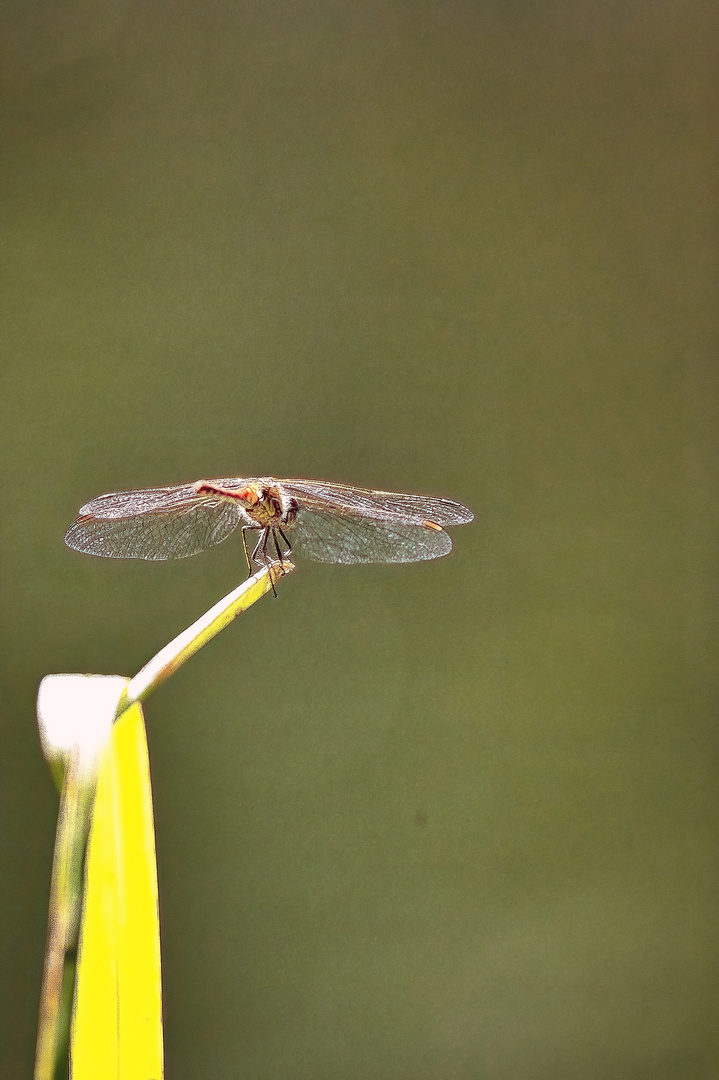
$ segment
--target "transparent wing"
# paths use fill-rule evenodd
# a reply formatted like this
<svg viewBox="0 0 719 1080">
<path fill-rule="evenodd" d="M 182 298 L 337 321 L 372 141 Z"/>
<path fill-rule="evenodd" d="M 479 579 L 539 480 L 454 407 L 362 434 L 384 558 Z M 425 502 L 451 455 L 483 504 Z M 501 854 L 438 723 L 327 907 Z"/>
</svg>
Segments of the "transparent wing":
<svg viewBox="0 0 719 1080">
<path fill-rule="evenodd" d="M 415 524 L 402 524 L 385 520 L 377 520 L 349 513 L 338 515 L 334 508 L 328 512 L 305 509 L 301 509 L 290 535 L 291 544 L 302 554 L 314 561 L 332 563 L 387 563 L 410 562 L 432 559 L 448 554 L 452 547 L 451 537 L 441 529 Z"/>
<path fill-rule="evenodd" d="M 153 561 L 187 557 L 220 543 L 235 529 L 242 519 L 240 508 L 233 501 L 198 496 L 191 485 L 185 487 L 184 499 L 177 494 L 183 489 L 155 489 L 145 492 L 114 493 L 91 501 L 83 507 L 78 518 L 65 535 L 65 541 L 68 546 L 84 553 L 113 558 L 135 558 Z"/>
<path fill-rule="evenodd" d="M 421 525 L 427 520 L 441 526 L 469 523 L 473 518 L 473 513 L 466 507 L 455 501 L 418 495 L 397 493 L 342 485 L 313 480 L 289 479 L 278 482 L 303 505 L 316 510 L 331 509 L 339 513 L 355 511 L 378 520 L 405 522 Z"/>
</svg>

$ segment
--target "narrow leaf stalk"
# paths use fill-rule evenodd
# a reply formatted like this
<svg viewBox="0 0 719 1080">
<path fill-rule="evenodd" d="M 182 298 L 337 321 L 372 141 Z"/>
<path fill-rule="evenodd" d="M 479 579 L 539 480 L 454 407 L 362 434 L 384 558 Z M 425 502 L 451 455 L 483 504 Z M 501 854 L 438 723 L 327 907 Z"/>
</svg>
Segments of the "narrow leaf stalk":
<svg viewBox="0 0 719 1080">
<path fill-rule="evenodd" d="M 191 625 L 165 646 L 130 680 L 118 703 L 115 720 L 134 703 L 143 701 L 150 693 L 236 618 L 272 589 L 279 579 L 294 570 L 294 565 L 287 561 L 273 563 L 263 568 L 219 601 Z"/>
</svg>

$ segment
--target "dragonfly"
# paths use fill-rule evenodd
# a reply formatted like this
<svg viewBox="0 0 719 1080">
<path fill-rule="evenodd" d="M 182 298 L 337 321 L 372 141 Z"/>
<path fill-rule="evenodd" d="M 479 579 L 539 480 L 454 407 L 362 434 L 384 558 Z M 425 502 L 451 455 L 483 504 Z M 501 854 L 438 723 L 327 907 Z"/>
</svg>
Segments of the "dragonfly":
<svg viewBox="0 0 719 1080">
<path fill-rule="evenodd" d="M 295 548 L 308 559 L 325 563 L 406 563 L 442 557 L 452 550 L 452 541 L 444 527 L 472 522 L 473 513 L 461 503 L 446 499 L 376 490 L 315 480 L 265 477 L 201 480 L 180 485 L 106 493 L 85 504 L 64 537 L 68 547 L 101 557 L 164 560 L 186 558 L 219 544 L 240 527 L 248 565 L 265 566 L 287 558 Z M 246 535 L 256 536 L 255 546 L 249 555 Z"/>
</svg>

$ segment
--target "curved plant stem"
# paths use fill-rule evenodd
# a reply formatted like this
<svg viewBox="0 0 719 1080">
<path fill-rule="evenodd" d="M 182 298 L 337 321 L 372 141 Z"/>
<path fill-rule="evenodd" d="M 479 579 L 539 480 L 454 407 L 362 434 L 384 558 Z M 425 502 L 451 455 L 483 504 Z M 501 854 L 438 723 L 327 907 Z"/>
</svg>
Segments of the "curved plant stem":
<svg viewBox="0 0 719 1080">
<path fill-rule="evenodd" d="M 128 684 L 117 705 L 116 719 L 134 703 L 143 701 L 152 691 L 236 618 L 267 593 L 273 590 L 275 584 L 284 576 L 294 570 L 292 562 L 273 563 L 259 571 L 222 599 L 185 630 L 159 651 Z"/>
</svg>

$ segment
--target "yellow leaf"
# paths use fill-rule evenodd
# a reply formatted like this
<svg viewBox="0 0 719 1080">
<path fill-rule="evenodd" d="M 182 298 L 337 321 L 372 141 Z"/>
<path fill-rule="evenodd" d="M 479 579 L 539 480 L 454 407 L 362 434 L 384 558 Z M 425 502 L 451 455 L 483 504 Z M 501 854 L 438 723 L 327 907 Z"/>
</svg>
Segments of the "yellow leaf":
<svg viewBox="0 0 719 1080">
<path fill-rule="evenodd" d="M 71 1073 L 73 1080 L 158 1080 L 163 1076 L 160 952 L 155 847 L 147 749 L 141 705 L 131 706 L 114 725 L 110 742 L 100 769 L 88 846 L 85 886 L 71 1042 Z"/>
</svg>

